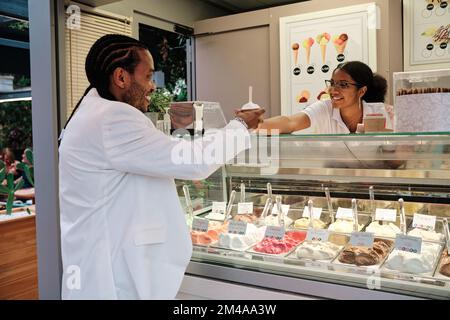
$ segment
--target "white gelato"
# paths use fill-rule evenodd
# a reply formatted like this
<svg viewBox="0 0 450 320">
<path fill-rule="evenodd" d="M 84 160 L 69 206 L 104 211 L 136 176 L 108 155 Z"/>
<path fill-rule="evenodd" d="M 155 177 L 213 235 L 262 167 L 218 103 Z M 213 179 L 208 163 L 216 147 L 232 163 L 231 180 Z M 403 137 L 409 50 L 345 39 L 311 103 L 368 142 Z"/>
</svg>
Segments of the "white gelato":
<svg viewBox="0 0 450 320">
<path fill-rule="evenodd" d="M 225 214 L 218 212 L 210 212 L 209 214 L 205 216 L 206 219 L 213 220 L 224 221 L 225 217 Z"/>
<path fill-rule="evenodd" d="M 298 219 L 294 222 L 294 228 L 303 228 L 301 229 L 309 228 L 309 224 L 310 222 L 309 218 L 305 217 Z M 315 229 L 324 229 L 326 225 L 325 222 L 322 221 L 318 219 L 313 219 L 313 226 L 311 226 Z"/>
<path fill-rule="evenodd" d="M 365 231 L 374 233 L 377 236 L 391 237 L 395 237 L 397 233 L 398 234 L 402 232 L 401 231 L 395 224 L 391 222 L 388 224 L 381 224 L 377 221 L 373 221 L 368 227 L 367 226 Z"/>
<path fill-rule="evenodd" d="M 268 215 L 264 220 L 264 224 L 268 226 L 279 226 L 279 220 L 278 215 L 275 215 L 271 214 L 273 215 Z M 292 224 L 293 220 L 290 218 L 286 216 L 284 218 L 284 222 L 286 227 Z"/>
<path fill-rule="evenodd" d="M 354 223 L 353 220 L 337 219 L 336 221 L 329 226 L 328 230 L 336 232 L 340 232 L 347 233 L 353 232 Z M 362 224 L 359 224 L 358 229 L 358 231 L 362 230 L 363 226 Z"/>
<path fill-rule="evenodd" d="M 342 247 L 329 242 L 309 241 L 305 241 L 297 248 L 296 253 L 297 258 L 306 258 L 316 260 L 329 260 L 333 258 L 337 255 L 339 251 Z"/>
<path fill-rule="evenodd" d="M 423 240 L 432 241 L 439 241 L 443 240 L 444 236 L 443 234 L 435 232 L 436 231 L 428 231 L 423 229 L 417 228 L 414 229 L 408 232 L 408 235 L 422 238 Z"/>
<path fill-rule="evenodd" d="M 403 251 L 397 249 L 393 250 L 386 262 L 385 267 L 392 270 L 396 270 L 402 272 L 406 272 L 416 274 L 432 272 L 437 258 L 438 258 L 440 249 L 440 245 L 431 243 L 427 243 L 423 242 L 422 245 L 420 254 Z"/>
<path fill-rule="evenodd" d="M 221 233 L 219 236 L 219 246 L 225 248 L 242 251 L 259 242 L 264 238 L 266 227 L 259 227 L 259 228 L 252 224 L 247 224 L 246 234 L 244 235 L 233 234 L 225 233 Z"/>
</svg>

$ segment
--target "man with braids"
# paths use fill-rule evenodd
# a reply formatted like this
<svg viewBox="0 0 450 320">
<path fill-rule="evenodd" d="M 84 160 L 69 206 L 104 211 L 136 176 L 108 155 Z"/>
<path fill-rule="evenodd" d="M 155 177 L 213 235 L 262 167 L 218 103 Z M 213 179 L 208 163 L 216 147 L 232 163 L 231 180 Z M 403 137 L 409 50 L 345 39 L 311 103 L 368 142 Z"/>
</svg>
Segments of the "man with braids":
<svg viewBox="0 0 450 320">
<path fill-rule="evenodd" d="M 173 150 L 189 148 L 195 155 L 217 143 L 214 139 L 199 139 L 194 142 L 172 138 L 159 131 L 143 113 L 149 104 L 148 96 L 155 90 L 152 78 L 155 65 L 148 49 L 140 41 L 121 35 L 107 35 L 97 40 L 89 51 L 86 61 L 86 72 L 90 85 L 66 124 L 60 147 L 59 179 L 60 187 L 60 217 L 63 270 L 62 299 L 173 299 L 179 288 L 192 251 L 192 244 L 174 182 L 174 178 L 194 180 L 204 179 L 220 167 L 224 163 L 181 163 L 173 160 Z M 222 136 L 221 147 L 237 136 L 246 140 L 234 150 L 225 152 L 223 161 L 227 161 L 248 147 L 248 128 L 256 128 L 265 110 L 238 112 L 237 117 L 219 132 Z M 204 137 L 212 136 L 207 132 Z"/>
</svg>

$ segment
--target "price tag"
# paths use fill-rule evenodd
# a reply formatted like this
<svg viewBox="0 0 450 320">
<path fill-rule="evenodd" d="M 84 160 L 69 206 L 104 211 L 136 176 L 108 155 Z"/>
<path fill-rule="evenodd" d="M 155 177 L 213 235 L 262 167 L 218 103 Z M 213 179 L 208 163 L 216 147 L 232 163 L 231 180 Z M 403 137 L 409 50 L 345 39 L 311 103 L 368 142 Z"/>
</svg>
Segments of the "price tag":
<svg viewBox="0 0 450 320">
<path fill-rule="evenodd" d="M 226 206 L 227 206 L 226 202 L 213 202 L 212 205 L 212 213 L 225 214 L 226 210 Z"/>
<path fill-rule="evenodd" d="M 409 236 L 401 234 L 397 234 L 395 242 L 395 249 L 408 252 L 416 253 L 420 254 L 421 252 L 422 242 L 422 238 L 418 237 Z"/>
<path fill-rule="evenodd" d="M 374 233 L 366 232 L 352 232 L 351 234 L 350 243 L 352 246 L 371 247 L 373 246 L 374 238 Z"/>
<path fill-rule="evenodd" d="M 385 209 L 377 208 L 375 214 L 375 220 L 381 221 L 385 221 L 396 222 L 397 217 L 397 211 L 394 209 Z"/>
<path fill-rule="evenodd" d="M 285 231 L 284 227 L 274 226 L 267 226 L 266 229 L 265 233 L 265 237 L 272 238 L 274 238 L 280 240 L 284 238 Z"/>
<path fill-rule="evenodd" d="M 244 203 L 238 203 L 238 210 L 237 214 L 241 215 L 242 214 L 253 214 L 253 202 L 248 202 Z"/>
<path fill-rule="evenodd" d="M 232 234 L 245 235 L 246 233 L 247 227 L 247 223 L 243 221 L 238 221 L 232 220 L 230 221 L 229 222 L 228 229 L 228 233 Z"/>
<path fill-rule="evenodd" d="M 430 231 L 434 231 L 436 222 L 436 216 L 424 215 L 415 213 L 414 215 L 413 222 L 413 228 L 419 228 L 424 229 Z"/>
<path fill-rule="evenodd" d="M 194 217 L 193 219 L 192 226 L 192 230 L 194 231 L 203 232 L 208 232 L 209 220 L 202 218 L 198 218 Z"/>
<path fill-rule="evenodd" d="M 314 241 L 327 242 L 329 237 L 329 230 L 323 229 L 314 229 L 310 228 L 307 232 L 307 241 Z"/>
<path fill-rule="evenodd" d="M 322 211 L 322 208 L 319 208 L 313 207 L 313 219 L 320 219 Z M 306 205 L 304 208 L 302 217 L 309 218 L 309 209 Z"/>
<path fill-rule="evenodd" d="M 340 219 L 353 220 L 353 210 L 350 208 L 345 208 L 339 207 L 336 214 L 336 218 Z"/>
<path fill-rule="evenodd" d="M 271 255 L 265 255 L 264 257 L 263 255 L 263 260 L 267 262 L 280 263 L 284 263 L 284 258 L 283 256 Z"/>
<path fill-rule="evenodd" d="M 281 205 L 282 212 L 284 216 L 287 216 L 288 213 L 290 208 L 290 205 Z M 272 215 L 277 215 L 278 213 L 277 206 L 275 203 L 272 208 Z"/>
</svg>

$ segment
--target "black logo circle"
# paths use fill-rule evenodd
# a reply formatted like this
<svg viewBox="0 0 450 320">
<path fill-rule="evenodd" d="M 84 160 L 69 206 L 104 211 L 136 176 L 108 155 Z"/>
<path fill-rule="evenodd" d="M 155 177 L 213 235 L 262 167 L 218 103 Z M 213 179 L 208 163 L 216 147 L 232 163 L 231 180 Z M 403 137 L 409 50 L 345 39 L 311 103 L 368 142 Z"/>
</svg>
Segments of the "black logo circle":
<svg viewBox="0 0 450 320">
<path fill-rule="evenodd" d="M 315 70 L 314 67 L 311 66 L 307 68 L 307 73 L 309 74 L 313 74 Z"/>
<path fill-rule="evenodd" d="M 432 4 L 428 4 L 426 8 L 428 8 L 426 9 L 430 11 L 434 9 L 434 5 Z"/>
<path fill-rule="evenodd" d="M 430 51 L 434 49 L 434 45 L 432 44 L 428 44 L 426 48 L 428 49 L 426 50 L 430 50 Z"/>
<path fill-rule="evenodd" d="M 444 1 L 442 3 L 441 1 L 440 7 L 444 9 L 447 8 L 448 4 L 448 2 Z"/>
<path fill-rule="evenodd" d="M 441 43 L 440 46 L 441 49 L 446 49 L 447 47 L 447 43 Z"/>
<path fill-rule="evenodd" d="M 345 56 L 343 54 L 339 54 L 337 57 L 337 61 L 339 62 L 343 62 L 345 60 Z"/>
<path fill-rule="evenodd" d="M 297 67 L 297 69 L 296 67 L 293 71 L 294 75 L 298 76 L 299 75 L 301 74 L 301 69 Z"/>
<path fill-rule="evenodd" d="M 324 65 L 323 67 L 322 65 L 322 72 L 325 73 L 329 72 L 330 69 L 328 65 Z"/>
</svg>

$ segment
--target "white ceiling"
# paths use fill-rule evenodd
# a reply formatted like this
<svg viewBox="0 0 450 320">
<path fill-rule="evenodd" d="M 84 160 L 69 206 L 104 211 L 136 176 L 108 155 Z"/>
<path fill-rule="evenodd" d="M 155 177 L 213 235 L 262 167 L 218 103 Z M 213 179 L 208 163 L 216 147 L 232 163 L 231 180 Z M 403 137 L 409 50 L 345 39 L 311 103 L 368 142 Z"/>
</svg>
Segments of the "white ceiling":
<svg viewBox="0 0 450 320">
<path fill-rule="evenodd" d="M 288 0 L 198 0 L 200 1 L 211 4 L 217 7 L 219 7 L 232 13 L 237 13 L 249 11 L 271 7 L 278 6 L 300 2 L 307 1 L 307 0 L 296 1 Z"/>
</svg>

